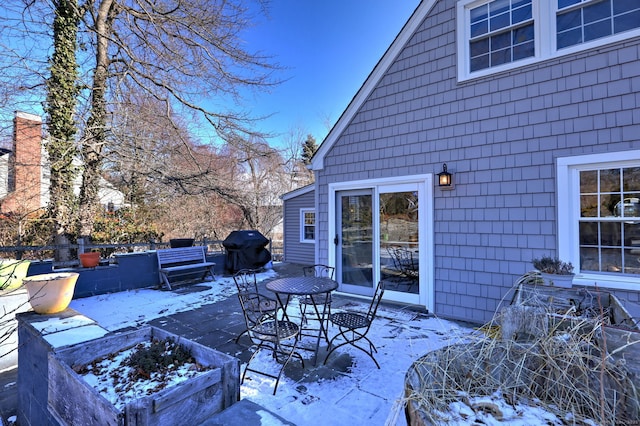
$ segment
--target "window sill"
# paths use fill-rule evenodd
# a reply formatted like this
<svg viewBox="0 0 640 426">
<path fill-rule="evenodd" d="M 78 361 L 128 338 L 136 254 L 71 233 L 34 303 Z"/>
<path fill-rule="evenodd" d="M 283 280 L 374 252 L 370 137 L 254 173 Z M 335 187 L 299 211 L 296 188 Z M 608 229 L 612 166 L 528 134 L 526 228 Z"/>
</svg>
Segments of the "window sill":
<svg viewBox="0 0 640 426">
<path fill-rule="evenodd" d="M 573 281 L 573 285 L 590 287 L 594 287 L 621 290 L 625 290 L 638 291 L 640 288 L 640 277 L 636 278 L 628 276 L 618 276 L 620 277 L 602 274 L 596 274 L 582 273 L 580 274 L 576 274 Z"/>
</svg>

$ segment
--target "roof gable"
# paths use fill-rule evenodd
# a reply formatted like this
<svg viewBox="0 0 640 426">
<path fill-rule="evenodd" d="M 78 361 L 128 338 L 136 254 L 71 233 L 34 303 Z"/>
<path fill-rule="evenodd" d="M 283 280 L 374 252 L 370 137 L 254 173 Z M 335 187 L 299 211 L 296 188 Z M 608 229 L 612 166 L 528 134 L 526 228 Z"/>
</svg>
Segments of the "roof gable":
<svg viewBox="0 0 640 426">
<path fill-rule="evenodd" d="M 310 167 L 313 170 L 320 170 L 324 168 L 324 158 L 334 144 L 359 110 L 371 93 L 376 87 L 387 71 L 392 65 L 408 41 L 415 33 L 437 1 L 438 0 L 423 0 L 418 6 L 401 30 L 385 53 L 376 65 L 329 133 L 325 138 L 312 159 Z"/>
</svg>

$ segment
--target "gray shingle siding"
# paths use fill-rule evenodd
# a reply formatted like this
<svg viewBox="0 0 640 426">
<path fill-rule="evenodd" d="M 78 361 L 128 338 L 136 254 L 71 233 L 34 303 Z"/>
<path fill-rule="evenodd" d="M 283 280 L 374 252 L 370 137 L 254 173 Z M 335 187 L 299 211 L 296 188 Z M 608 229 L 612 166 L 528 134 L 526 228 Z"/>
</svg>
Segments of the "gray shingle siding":
<svg viewBox="0 0 640 426">
<path fill-rule="evenodd" d="M 530 261 L 534 254 L 542 251 L 553 254 L 557 251 L 555 158 L 562 156 L 640 149 L 640 41 L 636 39 L 542 62 L 475 80 L 460 82 L 456 80 L 455 1 L 439 1 L 324 158 L 324 169 L 318 171 L 316 187 L 319 194 L 317 217 L 320 261 L 326 262 L 328 240 L 328 183 L 439 172 L 444 161 L 456 178 L 456 189 L 450 192 L 434 191 L 435 313 L 443 316 L 481 322 L 489 320 L 516 278 L 532 268 Z M 631 292 L 617 292 L 621 297 L 638 301 L 638 295 Z"/>
<path fill-rule="evenodd" d="M 315 257 L 315 244 L 300 242 L 300 225 L 301 227 L 300 208 L 313 209 L 315 206 L 315 199 L 314 192 L 312 191 L 284 201 L 284 260 L 290 263 L 306 264 L 310 265 L 314 263 Z"/>
</svg>

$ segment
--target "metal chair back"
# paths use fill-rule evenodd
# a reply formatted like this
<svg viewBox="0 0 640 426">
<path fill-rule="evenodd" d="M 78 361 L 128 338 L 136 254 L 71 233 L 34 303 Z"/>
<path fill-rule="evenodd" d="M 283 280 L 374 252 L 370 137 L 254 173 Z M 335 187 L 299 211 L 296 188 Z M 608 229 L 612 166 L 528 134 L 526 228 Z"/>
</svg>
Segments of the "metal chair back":
<svg viewBox="0 0 640 426">
<path fill-rule="evenodd" d="M 248 333 L 250 329 L 261 321 L 274 318 L 277 310 L 277 302 L 273 299 L 267 297 L 259 293 L 257 283 L 256 270 L 243 269 L 234 274 L 233 278 L 238 290 L 238 296 L 244 315 L 247 328 L 235 338 L 236 344 L 243 335 Z"/>
<path fill-rule="evenodd" d="M 321 264 L 315 264 L 315 265 L 303 267 L 303 274 L 306 276 L 311 276 L 334 279 L 335 268 L 327 265 Z"/>
</svg>

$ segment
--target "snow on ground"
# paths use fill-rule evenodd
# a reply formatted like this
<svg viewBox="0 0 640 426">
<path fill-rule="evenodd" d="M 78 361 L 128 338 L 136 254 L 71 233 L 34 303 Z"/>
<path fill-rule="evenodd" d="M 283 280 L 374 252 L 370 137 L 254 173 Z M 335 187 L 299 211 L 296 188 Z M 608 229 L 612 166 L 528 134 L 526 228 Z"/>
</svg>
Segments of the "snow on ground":
<svg viewBox="0 0 640 426">
<path fill-rule="evenodd" d="M 464 342 L 474 330 L 448 321 L 389 306 L 381 306 L 374 325 L 368 335 L 378 348 L 376 358 L 382 368 L 378 370 L 368 356 L 352 348 L 342 347 L 332 357 L 347 352 L 353 357 L 353 365 L 348 372 L 332 379 L 323 379 L 313 382 L 297 382 L 283 375 L 276 396 L 272 395 L 274 380 L 250 372 L 241 388 L 241 398 L 247 398 L 298 425 L 333 425 L 337 424 L 406 425 L 401 399 L 404 388 L 404 376 L 413 361 L 425 354 L 449 344 Z M 138 326 L 156 318 L 200 307 L 235 295 L 235 286 L 231 277 L 220 277 L 210 290 L 183 294 L 146 289 L 109 294 L 73 300 L 70 307 L 92 319 L 106 329 L 112 331 L 131 326 Z M 450 411 L 442 414 L 450 419 L 445 424 L 465 425 L 484 424 L 533 425 L 562 425 L 561 419 L 539 407 L 507 405 L 499 395 L 487 396 L 492 405 L 499 408 L 502 418 L 498 420 L 486 411 L 473 411 L 468 405 L 461 402 L 450 406 Z M 269 353 L 260 353 L 251 365 L 260 368 L 269 368 L 274 362 Z M 260 280 L 277 276 L 273 269 L 258 275 Z M 354 310 L 367 311 L 367 302 L 353 304 Z M 335 329 L 330 329 L 330 336 L 335 334 Z"/>
</svg>

